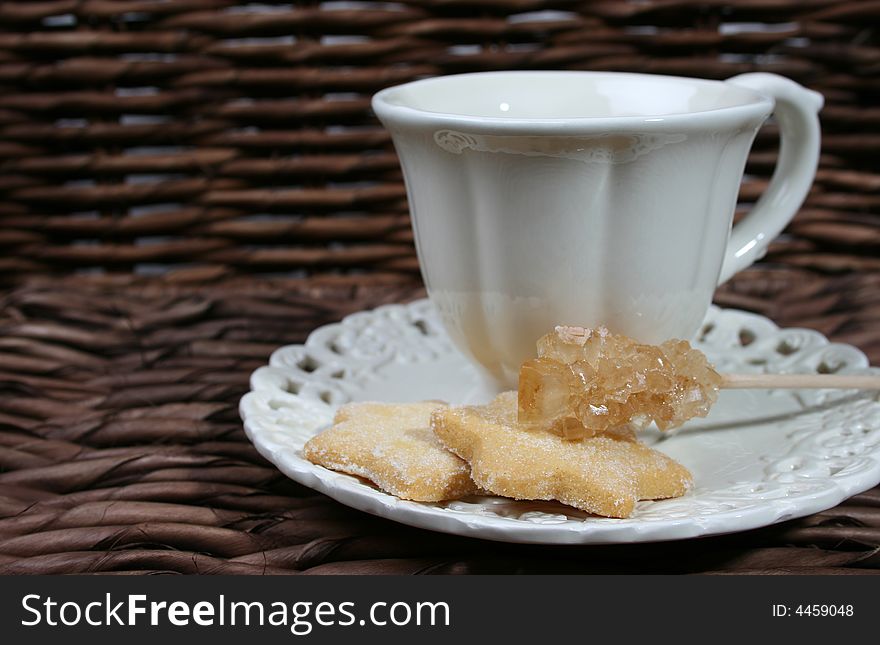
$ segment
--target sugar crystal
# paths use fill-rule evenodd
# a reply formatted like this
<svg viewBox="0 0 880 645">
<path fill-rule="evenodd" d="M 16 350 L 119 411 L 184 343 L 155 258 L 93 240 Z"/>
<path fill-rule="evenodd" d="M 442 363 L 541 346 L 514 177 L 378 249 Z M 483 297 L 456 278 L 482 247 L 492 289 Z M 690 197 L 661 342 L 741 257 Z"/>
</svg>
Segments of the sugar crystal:
<svg viewBox="0 0 880 645">
<path fill-rule="evenodd" d="M 721 379 L 702 353 L 683 340 L 669 340 L 658 346 L 639 343 L 628 337 L 611 333 L 606 329 L 591 330 L 578 327 L 560 326 L 537 341 L 538 357 L 525 362 L 520 369 L 518 403 L 518 421 L 531 429 L 546 429 L 571 440 L 601 434 L 629 422 L 642 429 L 652 421 L 662 430 L 678 427 L 688 419 L 705 416 L 716 400 Z"/>
</svg>

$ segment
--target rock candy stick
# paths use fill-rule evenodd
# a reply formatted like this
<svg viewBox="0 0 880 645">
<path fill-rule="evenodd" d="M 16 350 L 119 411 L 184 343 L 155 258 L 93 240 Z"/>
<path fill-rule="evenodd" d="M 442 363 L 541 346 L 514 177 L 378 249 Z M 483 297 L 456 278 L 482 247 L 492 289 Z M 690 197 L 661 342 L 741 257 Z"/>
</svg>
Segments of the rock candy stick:
<svg viewBox="0 0 880 645">
<path fill-rule="evenodd" d="M 533 429 L 546 429 L 570 439 L 602 434 L 621 424 L 630 423 L 642 428 L 653 420 L 662 431 L 673 428 L 692 418 L 706 416 L 722 388 L 836 388 L 880 390 L 880 375 L 797 374 L 718 374 L 702 353 L 681 340 L 669 340 L 658 346 L 639 343 L 625 336 L 612 334 L 602 327 L 596 330 L 561 326 L 538 340 L 538 358 L 524 362 L 520 372 L 518 411 L 520 423 Z"/>
<path fill-rule="evenodd" d="M 682 340 L 669 340 L 657 346 L 638 343 L 629 337 L 610 333 L 605 327 L 596 330 L 561 326 L 538 340 L 538 358 L 527 361 L 522 365 L 519 378 L 518 415 L 520 423 L 533 429 L 546 429 L 570 439 L 599 435 L 625 423 L 631 423 L 642 429 L 652 421 L 662 430 L 673 428 L 694 417 L 706 415 L 717 397 L 722 380 L 703 354 Z"/>
<path fill-rule="evenodd" d="M 788 388 L 795 389 L 843 389 L 880 390 L 880 375 L 822 374 L 765 374 L 721 374 L 721 389 L 757 389 L 761 388 L 778 389 Z"/>
</svg>

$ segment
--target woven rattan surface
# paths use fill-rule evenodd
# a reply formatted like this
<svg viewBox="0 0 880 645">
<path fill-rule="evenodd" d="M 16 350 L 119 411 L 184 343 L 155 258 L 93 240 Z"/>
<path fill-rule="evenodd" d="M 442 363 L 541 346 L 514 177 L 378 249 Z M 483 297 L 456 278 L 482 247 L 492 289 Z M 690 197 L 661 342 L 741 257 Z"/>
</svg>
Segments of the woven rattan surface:
<svg viewBox="0 0 880 645">
<path fill-rule="evenodd" d="M 383 87 L 427 75 L 492 69 L 559 68 L 651 72 L 721 78 L 757 69 L 785 74 L 825 94 L 823 158 L 815 188 L 789 234 L 774 245 L 768 259 L 827 271 L 880 269 L 876 215 L 880 202 L 880 123 L 876 2 L 820 0 L 611 0 L 404 0 L 400 2 L 247 2 L 230 0 L 7 0 L 0 4 L 0 263 L 6 281 L 25 274 L 103 268 L 141 274 L 200 264 L 226 272 L 298 272 L 310 274 L 343 271 L 414 275 L 416 267 L 400 173 L 389 139 L 369 112 L 369 95 Z M 743 190 L 743 209 L 762 191 L 775 160 L 776 131 L 771 125 L 760 133 Z"/>
<path fill-rule="evenodd" d="M 143 572 L 223 573 L 606 572 L 876 572 L 880 563 L 880 488 L 856 497 L 834 510 L 778 526 L 738 535 L 678 543 L 621 547 L 558 548 L 503 545 L 418 531 L 352 510 L 291 482 L 258 456 L 243 434 L 236 407 L 251 372 L 280 344 L 301 341 L 310 328 L 358 309 L 421 295 L 410 286 L 354 287 L 342 281 L 302 282 L 245 279 L 208 284 L 175 283 L 158 279 L 79 279 L 33 282 L 4 296 L 0 309 L 0 573 Z M 757 272 L 718 295 L 721 305 L 751 305 L 787 324 L 796 322 L 822 328 L 838 339 L 862 339 L 876 361 L 880 356 L 880 334 L 851 315 L 856 301 L 863 312 L 880 312 L 879 279 L 846 278 L 803 283 L 799 298 L 759 289 L 755 285 L 788 284 L 784 274 L 765 276 Z"/>
<path fill-rule="evenodd" d="M 825 94 L 823 154 L 817 182 L 804 208 L 759 268 L 743 273 L 717 295 L 719 304 L 755 310 L 786 326 L 807 326 L 860 347 L 880 364 L 880 125 L 877 2 L 818 0 L 401 0 L 393 2 L 246 2 L 229 0 L 8 0 L 0 2 L 0 563 L 0 573 L 140 572 L 283 573 L 538 572 L 873 572 L 880 562 L 880 489 L 865 493 L 826 513 L 749 533 L 680 543 L 622 547 L 550 548 L 494 544 L 417 531 L 348 509 L 289 481 L 258 456 L 244 437 L 236 408 L 250 372 L 281 344 L 301 341 L 310 329 L 362 308 L 421 295 L 400 172 L 388 137 L 369 112 L 368 96 L 386 86 L 426 75 L 491 69 L 556 68 L 643 71 L 720 78 L 755 70 L 783 73 Z M 770 179 L 777 137 L 772 124 L 761 131 L 748 166 L 739 210 L 745 211 Z"/>
</svg>

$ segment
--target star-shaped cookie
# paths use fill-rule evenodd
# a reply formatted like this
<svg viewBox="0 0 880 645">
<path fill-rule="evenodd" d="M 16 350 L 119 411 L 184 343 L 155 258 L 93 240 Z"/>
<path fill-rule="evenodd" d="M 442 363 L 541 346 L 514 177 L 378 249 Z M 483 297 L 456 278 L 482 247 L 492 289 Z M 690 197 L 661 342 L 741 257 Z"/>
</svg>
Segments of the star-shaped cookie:
<svg viewBox="0 0 880 645">
<path fill-rule="evenodd" d="M 432 415 L 432 429 L 442 444 L 471 465 L 471 477 L 479 487 L 501 496 L 532 500 L 556 500 L 591 513 L 608 517 L 623 518 L 630 516 L 638 500 L 678 497 L 692 486 L 692 477 L 684 467 L 665 455 L 637 441 L 633 431 L 627 425 L 606 434 L 573 441 L 545 431 L 530 431 L 517 424 L 517 392 L 505 392 L 487 406 L 440 407 Z"/>
<path fill-rule="evenodd" d="M 348 403 L 339 409 L 330 428 L 309 440 L 303 448 L 303 454 L 310 461 L 328 468 L 368 479 L 385 491 L 401 498 L 418 501 L 438 501 L 458 498 L 476 492 L 476 487 L 470 477 L 470 468 L 467 463 L 444 448 L 430 429 L 431 413 L 446 407 L 443 403 L 428 402 L 402 404 L 364 403 Z"/>
</svg>

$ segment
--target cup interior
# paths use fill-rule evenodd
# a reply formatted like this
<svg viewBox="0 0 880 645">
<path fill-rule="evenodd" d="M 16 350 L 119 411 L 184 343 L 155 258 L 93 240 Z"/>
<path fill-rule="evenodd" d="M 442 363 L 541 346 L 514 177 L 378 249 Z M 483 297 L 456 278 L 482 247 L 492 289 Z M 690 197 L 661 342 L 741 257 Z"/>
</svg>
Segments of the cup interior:
<svg viewBox="0 0 880 645">
<path fill-rule="evenodd" d="M 390 105 L 426 112 L 462 117 L 501 119 L 569 119 L 623 117 L 630 116 L 650 118 L 713 111 L 759 103 L 766 100 L 755 92 L 719 81 L 641 74 L 589 72 L 493 72 L 445 76 L 417 81 L 383 91 L 378 98 Z"/>
</svg>

